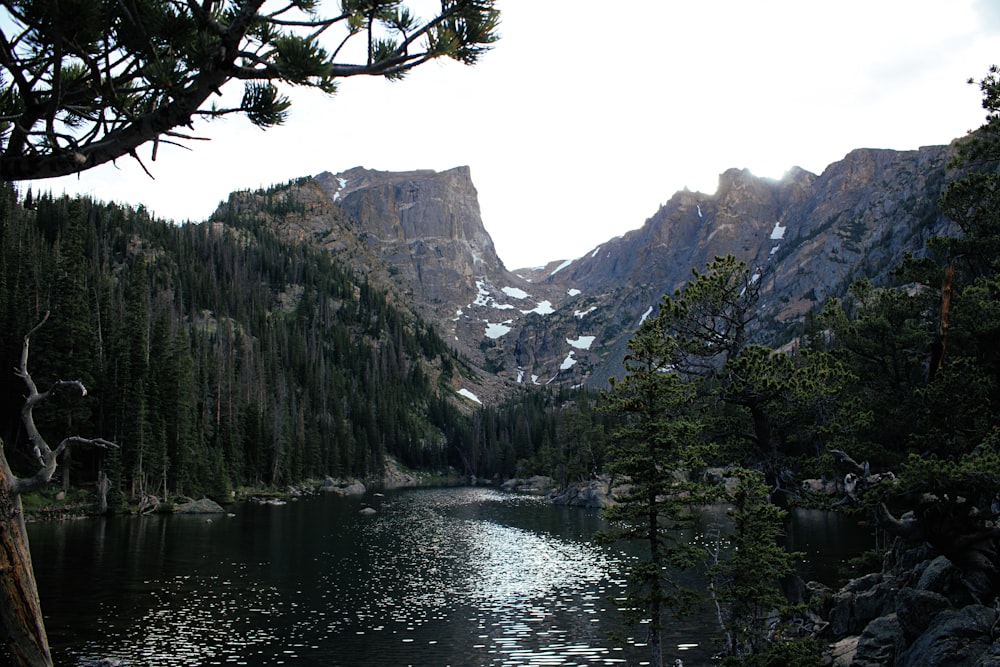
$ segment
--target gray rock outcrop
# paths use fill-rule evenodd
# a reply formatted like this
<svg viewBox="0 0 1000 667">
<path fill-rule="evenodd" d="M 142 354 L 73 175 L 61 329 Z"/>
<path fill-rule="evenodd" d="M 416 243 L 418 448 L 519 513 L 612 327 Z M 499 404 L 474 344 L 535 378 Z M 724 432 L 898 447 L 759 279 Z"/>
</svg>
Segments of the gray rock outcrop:
<svg viewBox="0 0 1000 667">
<path fill-rule="evenodd" d="M 974 602 L 963 585 L 960 572 L 946 557 L 929 553 L 926 545 L 908 549 L 898 542 L 887 557 L 882 571 L 852 580 L 826 602 L 830 621 L 827 631 L 830 642 L 827 654 L 830 664 L 847 667 L 943 667 L 948 666 L 983 667 L 1000 665 L 1000 636 L 995 629 L 999 619 L 997 609 Z M 814 595 L 813 606 L 820 607 Z"/>
<path fill-rule="evenodd" d="M 500 485 L 502 489 L 509 492 L 532 493 L 541 494 L 548 493 L 553 487 L 553 481 L 551 477 L 545 476 L 534 476 L 529 478 L 514 478 L 507 480 Z"/>
<path fill-rule="evenodd" d="M 576 507 L 603 508 L 614 504 L 608 478 L 587 481 L 573 484 L 552 496 L 552 500 L 555 504 L 572 506 Z"/>
<path fill-rule="evenodd" d="M 178 505 L 174 508 L 174 513 L 185 514 L 223 514 L 227 512 L 222 506 L 208 498 L 201 499 Z"/>
</svg>

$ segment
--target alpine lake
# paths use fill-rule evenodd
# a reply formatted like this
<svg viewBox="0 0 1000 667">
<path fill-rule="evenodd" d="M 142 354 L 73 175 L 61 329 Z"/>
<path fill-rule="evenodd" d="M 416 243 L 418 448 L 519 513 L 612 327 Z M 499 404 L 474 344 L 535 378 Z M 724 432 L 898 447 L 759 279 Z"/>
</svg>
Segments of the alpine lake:
<svg viewBox="0 0 1000 667">
<path fill-rule="evenodd" d="M 395 490 L 354 498 L 321 493 L 282 505 L 236 504 L 224 515 L 161 515 L 80 519 L 29 524 L 30 546 L 53 656 L 57 665 L 190 666 L 212 665 L 395 666 L 648 665 L 645 627 L 628 625 L 614 603 L 624 595 L 623 565 L 638 554 L 630 545 L 597 546 L 592 535 L 607 526 L 598 510 L 556 506 L 543 498 L 482 487 Z M 787 533 L 790 548 L 807 554 L 799 574 L 833 585 L 840 563 L 874 546 L 871 530 L 839 514 L 795 509 Z M 714 610 L 708 606 L 681 621 L 671 621 L 663 639 L 665 663 L 680 659 L 686 667 L 710 664 L 719 644 Z M 690 537 L 704 540 L 723 519 L 725 507 L 704 510 L 704 529 Z M 361 514 L 370 505 L 377 513 Z"/>
</svg>

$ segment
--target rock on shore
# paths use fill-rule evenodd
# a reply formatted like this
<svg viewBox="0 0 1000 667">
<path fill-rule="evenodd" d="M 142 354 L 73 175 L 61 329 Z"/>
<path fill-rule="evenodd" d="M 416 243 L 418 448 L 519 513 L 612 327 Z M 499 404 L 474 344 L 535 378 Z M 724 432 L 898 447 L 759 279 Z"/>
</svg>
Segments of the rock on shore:
<svg viewBox="0 0 1000 667">
<path fill-rule="evenodd" d="M 829 662 L 834 667 L 912 667 L 957 666 L 980 667 L 1000 665 L 1000 637 L 994 629 L 1000 619 L 996 606 L 981 604 L 972 597 L 962 578 L 962 572 L 945 556 L 935 554 L 928 545 L 907 546 L 898 541 L 885 559 L 882 571 L 852 580 L 837 592 L 817 590 L 810 601 L 814 608 L 828 618 Z"/>
<path fill-rule="evenodd" d="M 362 496 L 368 491 L 363 483 L 357 480 L 341 481 L 334 480 L 333 478 L 327 477 L 320 488 L 322 491 L 335 493 L 344 496 Z"/>
<path fill-rule="evenodd" d="M 506 480 L 501 486 L 504 491 L 522 493 L 545 494 L 551 492 L 554 487 L 552 477 L 537 475 L 527 478 L 514 478 Z"/>
<path fill-rule="evenodd" d="M 207 498 L 201 499 L 177 505 L 174 509 L 174 513 L 185 514 L 223 514 L 227 512 L 221 505 Z"/>
</svg>

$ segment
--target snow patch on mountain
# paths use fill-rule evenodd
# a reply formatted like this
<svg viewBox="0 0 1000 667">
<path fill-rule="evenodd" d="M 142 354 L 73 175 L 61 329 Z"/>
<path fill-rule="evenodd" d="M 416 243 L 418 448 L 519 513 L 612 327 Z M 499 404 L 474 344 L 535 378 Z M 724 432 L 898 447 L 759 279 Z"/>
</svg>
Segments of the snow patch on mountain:
<svg viewBox="0 0 1000 667">
<path fill-rule="evenodd" d="M 346 187 L 347 183 L 347 179 L 341 177 L 337 177 L 337 182 L 338 180 L 339 186 L 338 190 L 333 196 L 333 201 L 335 202 L 339 200 L 340 196 L 340 191 Z"/>
<path fill-rule="evenodd" d="M 581 319 L 588 314 L 597 310 L 597 306 L 592 306 L 585 311 L 575 310 L 574 312 L 574 316 L 579 319 Z"/>
<path fill-rule="evenodd" d="M 481 400 L 472 392 L 465 388 L 460 388 L 457 393 L 462 396 L 471 400 L 477 403 L 482 404 Z"/>
<path fill-rule="evenodd" d="M 497 339 L 510 332 L 512 328 L 509 324 L 513 321 L 509 320 L 499 323 L 492 323 L 486 320 L 483 321 L 486 323 L 485 332 L 485 336 L 491 339 Z"/>
<path fill-rule="evenodd" d="M 471 305 L 484 306 L 488 306 L 493 299 L 488 290 L 486 289 L 484 280 L 476 280 L 477 291 L 477 295 Z"/>
<path fill-rule="evenodd" d="M 514 309 L 514 305 L 498 303 L 487 288 L 485 280 L 476 280 L 477 294 L 475 299 L 469 306 L 474 306 L 491 307 L 498 310 L 507 310 Z M 503 288 L 504 293 L 508 293 L 507 290 L 511 290 L 522 293 L 525 297 L 529 296 L 521 290 L 514 288 Z M 524 298 L 518 296 L 514 298 Z"/>
<path fill-rule="evenodd" d="M 567 343 L 571 346 L 578 349 L 589 350 L 596 337 L 594 336 L 579 336 L 576 340 L 566 339 Z"/>
<path fill-rule="evenodd" d="M 501 291 L 508 295 L 509 297 L 522 300 L 530 296 L 530 295 L 523 290 L 513 287 L 506 286 L 508 287 L 503 287 Z"/>
<path fill-rule="evenodd" d="M 574 357 L 575 353 L 574 351 L 570 351 L 567 356 L 563 361 L 560 366 L 560 370 L 567 370 L 577 363 L 577 361 Z"/>
<path fill-rule="evenodd" d="M 545 300 L 538 303 L 534 309 L 520 311 L 524 314 L 536 313 L 542 315 L 546 315 L 556 312 L 549 300 Z"/>
<path fill-rule="evenodd" d="M 563 269 L 569 266 L 574 260 L 570 259 L 564 261 L 550 273 L 550 277 L 554 275 Z"/>
</svg>

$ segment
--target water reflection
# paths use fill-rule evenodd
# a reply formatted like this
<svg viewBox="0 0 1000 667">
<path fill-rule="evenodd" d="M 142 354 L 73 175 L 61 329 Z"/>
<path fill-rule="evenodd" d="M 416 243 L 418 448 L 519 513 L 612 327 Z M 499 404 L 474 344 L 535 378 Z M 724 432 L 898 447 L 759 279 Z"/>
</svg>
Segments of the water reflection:
<svg viewBox="0 0 1000 667">
<path fill-rule="evenodd" d="M 369 524 L 361 526 L 362 544 L 377 547 L 360 558 L 357 553 L 335 565 L 323 584 L 328 591 L 338 585 L 336 598 L 340 604 L 352 600 L 352 592 L 365 597 L 372 589 L 380 592 L 369 600 L 365 614 L 344 622 L 357 635 L 374 637 L 384 651 L 386 642 L 406 644 L 411 657 L 423 657 L 422 664 L 433 664 L 443 642 L 449 644 L 451 664 L 485 665 L 572 664 L 611 664 L 622 661 L 621 652 L 607 647 L 600 614 L 610 612 L 601 601 L 608 593 L 613 562 L 609 554 L 588 544 L 503 523 L 524 514 L 550 511 L 536 498 L 503 495 L 489 490 L 449 490 L 404 496 Z M 337 566 L 356 567 L 359 562 L 367 569 L 355 579 L 342 577 Z M 351 592 L 349 583 L 363 578 L 370 583 Z M 343 607 L 357 607 L 357 598 Z M 466 644 L 465 652 L 453 650 Z"/>
<path fill-rule="evenodd" d="M 607 638 L 612 631 L 627 633 L 611 600 L 622 595 L 623 583 L 617 578 L 624 552 L 594 546 L 589 538 L 604 525 L 595 511 L 555 507 L 535 497 L 502 494 L 488 489 L 440 489 L 407 491 L 367 500 L 378 507 L 378 515 L 361 516 L 359 501 L 323 496 L 280 507 L 246 506 L 223 518 L 172 517 L 120 518 L 30 525 L 30 539 L 56 664 L 79 665 L 110 656 L 125 666 L 180 665 L 434 665 L 475 666 L 644 664 L 648 649 L 632 636 L 620 646 Z M 664 638 L 668 660 L 682 656 L 687 664 L 709 664 L 714 622 L 709 612 L 672 625 Z M 813 537 L 796 533 L 796 549 Z"/>
<path fill-rule="evenodd" d="M 601 527 L 597 514 L 552 507 L 534 497 L 506 495 L 483 489 L 409 491 L 371 502 L 381 505 L 375 517 L 360 517 L 357 504 L 336 498 L 316 498 L 283 507 L 242 507 L 230 518 L 148 517 L 32 525 L 31 541 L 48 625 L 58 664 L 84 664 L 103 658 L 116 658 L 123 665 L 555 665 L 638 664 L 634 646 L 610 646 L 606 635 L 618 621 L 606 600 L 621 592 L 613 577 L 616 555 L 579 539 Z M 564 535 L 551 531 L 565 511 L 573 514 Z"/>
</svg>

